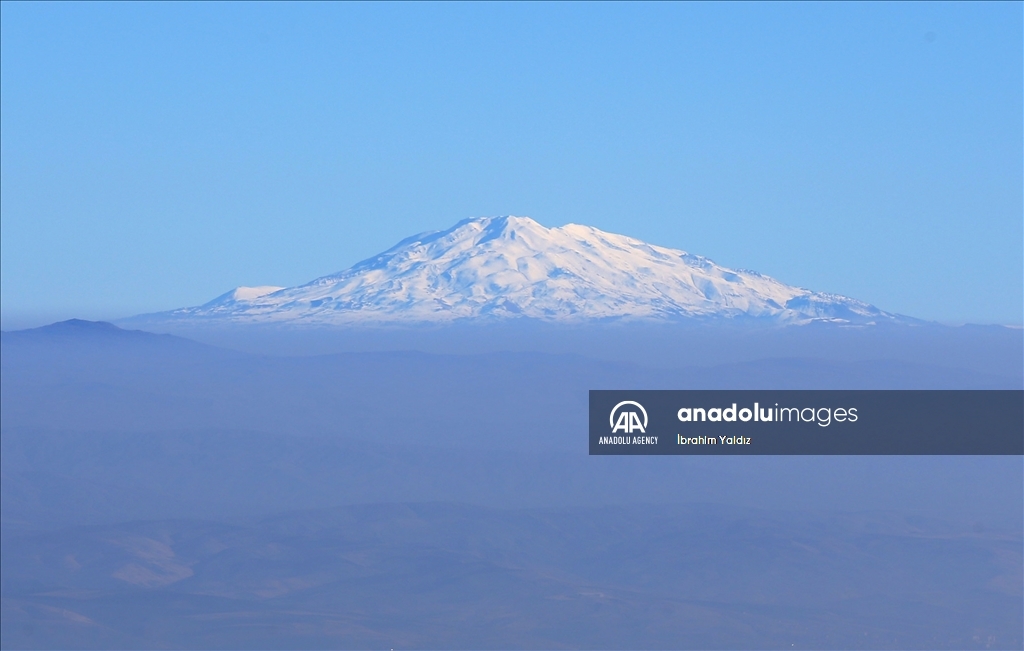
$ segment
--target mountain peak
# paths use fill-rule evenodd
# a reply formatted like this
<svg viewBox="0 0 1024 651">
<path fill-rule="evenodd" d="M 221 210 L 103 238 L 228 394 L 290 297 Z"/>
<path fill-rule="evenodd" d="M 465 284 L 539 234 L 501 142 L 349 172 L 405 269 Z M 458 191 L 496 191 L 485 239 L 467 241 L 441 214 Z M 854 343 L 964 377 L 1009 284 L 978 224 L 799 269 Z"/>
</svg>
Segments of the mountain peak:
<svg viewBox="0 0 1024 651">
<path fill-rule="evenodd" d="M 527 318 L 559 322 L 625 320 L 754 319 L 785 323 L 820 321 L 864 324 L 905 319 L 853 299 L 790 286 L 758 273 L 725 268 L 701 256 L 576 224 L 549 229 L 528 217 L 507 216 L 464 219 L 448 230 L 423 233 L 403 240 L 389 250 L 344 270 L 293 288 L 239 287 L 200 307 L 177 310 L 154 317 L 176 319 L 215 319 L 228 321 L 321 324 L 442 322 Z"/>
<path fill-rule="evenodd" d="M 465 245 L 478 246 L 493 240 L 512 241 L 526 237 L 536 241 L 548 239 L 550 230 L 531 218 L 508 215 L 509 216 L 481 217 L 465 219 L 446 231 L 429 232 L 404 240 L 389 251 L 393 251 L 413 242 L 418 241 L 425 244 L 429 242 L 442 241 L 448 244 L 459 243 Z"/>
<path fill-rule="evenodd" d="M 548 230 L 540 224 L 531 218 L 521 216 L 507 215 L 505 216 L 479 217 L 467 219 L 459 223 L 470 224 L 479 224 L 484 228 L 490 230 L 497 230 L 503 232 L 508 232 L 513 231 L 517 228 L 534 229 L 539 229 Z"/>
<path fill-rule="evenodd" d="M 233 304 L 235 303 L 249 301 L 268 295 L 286 288 L 278 286 L 240 286 L 215 298 L 205 305 L 209 306 Z"/>
</svg>

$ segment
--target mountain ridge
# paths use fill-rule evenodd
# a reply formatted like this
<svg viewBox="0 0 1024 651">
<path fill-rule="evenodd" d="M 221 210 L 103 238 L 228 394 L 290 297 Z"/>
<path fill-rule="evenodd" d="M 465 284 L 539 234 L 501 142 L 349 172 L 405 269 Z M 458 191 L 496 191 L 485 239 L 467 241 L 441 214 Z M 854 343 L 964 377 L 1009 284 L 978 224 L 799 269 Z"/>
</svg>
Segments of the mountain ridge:
<svg viewBox="0 0 1024 651">
<path fill-rule="evenodd" d="M 465 219 L 447 230 L 426 232 L 404 239 L 391 248 L 343 270 L 295 287 L 238 287 L 202 305 L 135 317 L 125 321 L 200 321 L 324 325 L 406 323 L 444 323 L 522 319 L 576 323 L 591 322 L 747 319 L 784 324 L 827 322 L 842 324 L 921 323 L 915 319 L 883 311 L 872 305 L 849 297 L 791 286 L 754 271 L 730 269 L 698 255 L 577 224 L 548 228 L 527 217 L 506 216 Z"/>
</svg>

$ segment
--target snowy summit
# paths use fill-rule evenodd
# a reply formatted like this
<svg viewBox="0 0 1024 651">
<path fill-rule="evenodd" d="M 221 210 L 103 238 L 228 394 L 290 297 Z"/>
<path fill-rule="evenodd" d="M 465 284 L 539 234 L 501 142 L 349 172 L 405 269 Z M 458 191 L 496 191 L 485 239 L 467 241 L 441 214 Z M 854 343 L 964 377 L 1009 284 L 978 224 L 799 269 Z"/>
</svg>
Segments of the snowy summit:
<svg viewBox="0 0 1024 651">
<path fill-rule="evenodd" d="M 527 318 L 561 323 L 601 320 L 757 319 L 785 323 L 827 321 L 863 324 L 905 319 L 854 299 L 790 286 L 756 272 L 728 269 L 700 256 L 578 224 L 548 229 L 530 218 L 509 216 L 467 219 L 444 231 L 423 233 L 401 241 L 391 249 L 347 269 L 296 287 L 239 287 L 201 306 L 146 316 L 174 320 L 222 320 L 239 323 L 348 324 L 443 322 Z"/>
</svg>

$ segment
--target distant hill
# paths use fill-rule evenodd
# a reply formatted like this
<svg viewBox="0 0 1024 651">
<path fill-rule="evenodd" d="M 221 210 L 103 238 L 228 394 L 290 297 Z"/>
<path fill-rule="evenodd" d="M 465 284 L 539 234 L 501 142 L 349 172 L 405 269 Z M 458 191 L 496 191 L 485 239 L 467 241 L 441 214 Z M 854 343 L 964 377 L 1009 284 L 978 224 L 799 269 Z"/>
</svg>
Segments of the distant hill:
<svg viewBox="0 0 1024 651">
<path fill-rule="evenodd" d="M 163 345 L 204 346 L 188 339 L 166 334 L 159 334 L 133 329 L 124 329 L 110 322 L 70 319 L 35 328 L 1 332 L 0 337 L 4 342 L 24 344 L 41 343 L 72 342 L 78 345 L 105 342 L 116 344 L 147 343 Z"/>
</svg>

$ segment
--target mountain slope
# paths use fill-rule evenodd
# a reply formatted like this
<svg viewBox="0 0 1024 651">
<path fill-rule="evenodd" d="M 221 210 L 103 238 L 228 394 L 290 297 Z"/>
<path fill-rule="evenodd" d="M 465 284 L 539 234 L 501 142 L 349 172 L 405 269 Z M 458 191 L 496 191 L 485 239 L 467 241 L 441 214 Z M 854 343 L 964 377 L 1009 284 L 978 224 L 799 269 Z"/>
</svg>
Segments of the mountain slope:
<svg viewBox="0 0 1024 651">
<path fill-rule="evenodd" d="M 511 216 L 463 220 L 447 231 L 424 233 L 407 239 L 385 252 L 347 269 L 293 288 L 237 288 L 204 305 L 146 316 L 174 320 L 222 320 L 241 322 L 328 324 L 402 322 L 444 322 L 525 318 L 553 321 L 715 319 L 757 318 L 784 323 L 827 321 L 861 324 L 910 320 L 853 299 L 790 286 L 756 272 L 727 269 L 703 257 L 575 224 L 549 229 L 528 218 Z"/>
</svg>

